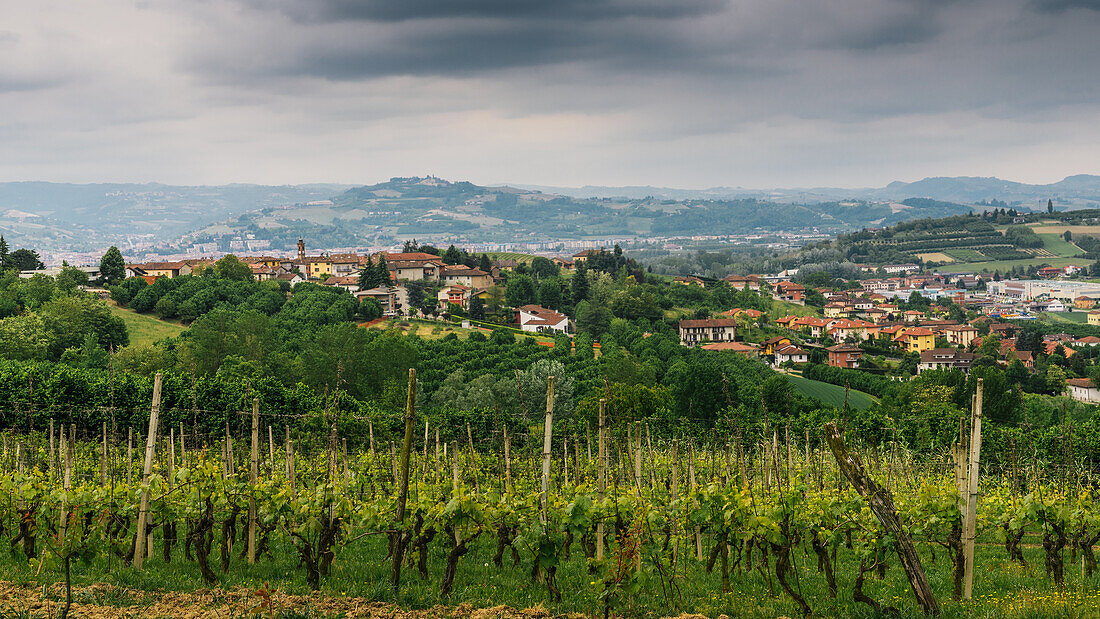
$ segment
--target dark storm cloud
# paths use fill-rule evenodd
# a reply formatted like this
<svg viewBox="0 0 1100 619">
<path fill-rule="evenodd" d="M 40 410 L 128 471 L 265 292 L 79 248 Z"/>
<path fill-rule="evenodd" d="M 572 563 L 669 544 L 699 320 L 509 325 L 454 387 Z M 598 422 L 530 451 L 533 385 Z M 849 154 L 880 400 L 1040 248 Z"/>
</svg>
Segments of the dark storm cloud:
<svg viewBox="0 0 1100 619">
<path fill-rule="evenodd" d="M 325 22 L 351 20 L 390 21 L 449 18 L 479 18 L 512 19 L 532 18 L 569 20 L 639 18 L 668 19 L 695 16 L 717 10 L 726 4 L 725 0 L 678 0 L 671 2 L 655 0 L 357 0 L 246 0 L 249 4 L 261 8 L 276 10 L 297 19 Z"/>
</svg>

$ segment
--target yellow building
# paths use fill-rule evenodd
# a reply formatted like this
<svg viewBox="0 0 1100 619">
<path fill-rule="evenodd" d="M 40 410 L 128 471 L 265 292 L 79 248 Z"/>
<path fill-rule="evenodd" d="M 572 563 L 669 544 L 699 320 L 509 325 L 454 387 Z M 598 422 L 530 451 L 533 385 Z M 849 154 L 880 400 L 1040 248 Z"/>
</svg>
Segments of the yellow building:
<svg viewBox="0 0 1100 619">
<path fill-rule="evenodd" d="M 1100 326 L 1100 309 L 1095 311 L 1090 311 L 1087 316 L 1087 321 L 1089 325 L 1095 325 Z"/>
<path fill-rule="evenodd" d="M 935 346 L 935 334 L 931 331 L 927 329 L 919 327 L 914 327 L 906 330 L 900 333 L 895 339 L 906 352 L 914 352 L 919 353 L 924 351 L 933 349 Z"/>
<path fill-rule="evenodd" d="M 318 257 L 307 257 L 305 261 L 307 265 L 307 276 L 311 279 L 319 279 L 323 277 L 334 275 L 332 270 L 333 262 L 331 258 L 326 256 L 320 256 Z"/>
</svg>

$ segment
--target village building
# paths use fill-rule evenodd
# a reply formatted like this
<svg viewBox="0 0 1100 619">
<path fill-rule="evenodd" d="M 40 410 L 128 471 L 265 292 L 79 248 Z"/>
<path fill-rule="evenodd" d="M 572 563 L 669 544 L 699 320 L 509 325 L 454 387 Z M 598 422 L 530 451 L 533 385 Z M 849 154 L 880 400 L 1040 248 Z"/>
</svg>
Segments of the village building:
<svg viewBox="0 0 1100 619">
<path fill-rule="evenodd" d="M 724 319 L 703 319 L 683 320 L 679 321 L 679 333 L 682 344 L 690 347 L 702 342 L 734 342 L 736 331 L 736 320 L 729 318 Z"/>
<path fill-rule="evenodd" d="M 809 352 L 794 345 L 790 344 L 777 348 L 774 353 L 775 361 L 776 365 L 788 362 L 797 363 L 805 363 L 809 362 Z"/>
<path fill-rule="evenodd" d="M 928 370 L 957 369 L 968 372 L 971 364 L 977 356 L 973 353 L 965 352 L 955 348 L 934 348 L 929 350 L 925 350 L 920 353 L 920 360 L 918 364 L 918 374 Z"/>
<path fill-rule="evenodd" d="M 515 309 L 516 322 L 520 325 L 521 330 L 527 332 L 542 332 L 553 331 L 565 333 L 569 330 L 569 321 L 568 317 L 558 312 L 536 305 L 526 305 Z"/>
<path fill-rule="evenodd" d="M 1066 379 L 1066 393 L 1075 400 L 1088 403 L 1100 403 L 1100 389 L 1097 389 L 1090 379 L 1085 378 Z"/>
<path fill-rule="evenodd" d="M 828 365 L 835 367 L 854 369 L 852 368 L 858 368 L 862 357 L 862 350 L 856 346 L 845 344 L 839 344 L 826 349 L 828 353 Z"/>
</svg>

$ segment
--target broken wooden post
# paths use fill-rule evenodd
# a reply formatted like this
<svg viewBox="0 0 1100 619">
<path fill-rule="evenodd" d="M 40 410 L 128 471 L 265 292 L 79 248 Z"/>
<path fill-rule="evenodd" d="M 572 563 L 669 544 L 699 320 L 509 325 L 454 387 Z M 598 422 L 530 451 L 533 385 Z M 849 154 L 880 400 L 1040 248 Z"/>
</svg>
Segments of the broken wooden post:
<svg viewBox="0 0 1100 619">
<path fill-rule="evenodd" d="M 843 434 L 835 422 L 830 422 L 825 425 L 826 438 L 841 471 L 852 485 L 868 502 L 871 509 L 883 526 L 887 534 L 894 537 L 898 555 L 918 602 L 926 614 L 939 616 L 940 610 L 911 539 L 901 525 L 896 512 L 891 493 L 886 489 L 879 487 L 867 473 L 858 457 L 850 453 L 844 441 Z"/>
</svg>

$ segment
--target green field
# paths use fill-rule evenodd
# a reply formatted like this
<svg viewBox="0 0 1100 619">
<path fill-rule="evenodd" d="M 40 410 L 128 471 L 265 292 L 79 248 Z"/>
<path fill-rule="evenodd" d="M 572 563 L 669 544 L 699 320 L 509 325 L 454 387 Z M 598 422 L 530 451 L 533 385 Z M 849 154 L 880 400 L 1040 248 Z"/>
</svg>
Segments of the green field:
<svg viewBox="0 0 1100 619">
<path fill-rule="evenodd" d="M 1055 324 L 1060 323 L 1087 324 L 1087 312 L 1079 311 L 1073 311 L 1061 313 L 1051 313 L 1043 312 L 1038 315 L 1038 319 L 1043 322 L 1053 323 Z"/>
<path fill-rule="evenodd" d="M 510 252 L 485 252 L 491 260 L 513 260 L 520 263 L 530 264 L 536 256 L 530 254 Z"/>
<path fill-rule="evenodd" d="M 820 313 L 812 306 L 801 305 L 779 300 L 772 300 L 772 309 L 768 312 L 773 318 L 782 317 L 789 315 L 802 316 L 820 316 Z"/>
<path fill-rule="evenodd" d="M 787 375 L 793 387 L 804 396 L 816 398 L 826 405 L 840 408 L 844 406 L 845 388 L 843 387 L 794 375 Z M 851 408 L 862 410 L 869 408 L 876 400 L 873 396 L 861 391 L 852 390 L 848 391 L 848 403 Z"/>
<path fill-rule="evenodd" d="M 984 260 L 985 256 L 976 250 L 970 249 L 959 248 L 955 249 L 947 249 L 942 252 L 957 260 L 963 262 Z"/>
<path fill-rule="evenodd" d="M 165 339 L 176 337 L 186 329 L 180 323 L 161 320 L 149 315 L 141 314 L 118 306 L 113 302 L 109 302 L 108 306 L 114 315 L 119 316 L 125 321 L 129 335 L 130 344 L 136 344 L 151 343 Z"/>
<path fill-rule="evenodd" d="M 1064 239 L 1062 235 L 1051 233 L 1042 233 L 1038 235 L 1043 241 L 1045 249 L 1056 255 L 1063 257 L 1073 257 L 1081 254 L 1082 250 L 1074 244 Z"/>
</svg>

